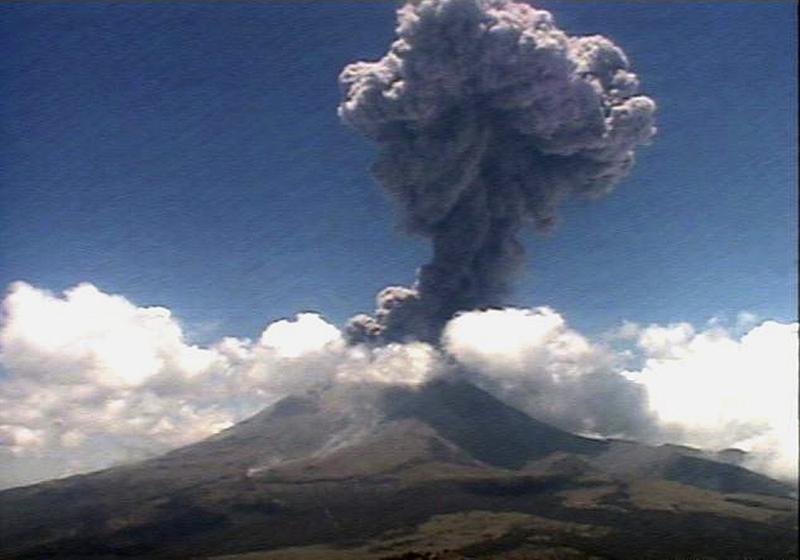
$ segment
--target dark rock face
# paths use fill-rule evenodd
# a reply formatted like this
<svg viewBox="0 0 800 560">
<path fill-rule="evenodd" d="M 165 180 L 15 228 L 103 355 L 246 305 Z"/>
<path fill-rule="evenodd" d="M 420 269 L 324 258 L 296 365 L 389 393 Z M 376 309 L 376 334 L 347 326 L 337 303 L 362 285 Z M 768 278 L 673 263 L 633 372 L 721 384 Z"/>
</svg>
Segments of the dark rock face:
<svg viewBox="0 0 800 560">
<path fill-rule="evenodd" d="M 395 388 L 387 393 L 386 408 L 390 418 L 414 417 L 431 426 L 443 437 L 454 443 L 480 461 L 493 466 L 511 469 L 519 469 L 529 461 L 541 458 L 557 451 L 591 454 L 601 453 L 606 447 L 604 442 L 578 437 L 535 420 L 523 413 L 502 403 L 487 393 L 468 383 L 451 383 L 441 382 L 431 384 L 418 393 Z"/>
<path fill-rule="evenodd" d="M 759 494 L 780 496 L 788 494 L 786 485 L 734 465 L 714 462 L 691 456 L 679 456 L 672 459 L 663 471 L 663 478 L 692 486 L 723 493 L 747 492 Z"/>
<path fill-rule="evenodd" d="M 787 486 L 737 466 L 707 460 L 677 446 L 649 447 L 629 442 L 599 441 L 576 436 L 535 420 L 464 381 L 439 381 L 417 388 L 368 385 L 334 386 L 284 399 L 247 420 L 208 439 L 141 463 L 0 492 L 0 558 L 186 558 L 323 543 L 345 545 L 381 537 L 386 531 L 409 530 L 433 516 L 473 511 L 517 512 L 561 522 L 603 527 L 602 538 L 551 532 L 573 548 L 617 558 L 666 557 L 701 555 L 730 558 L 720 553 L 744 546 L 741 553 L 763 558 L 765 549 L 786 557 L 796 554 L 796 502 Z M 522 546 L 523 538 L 513 532 L 490 545 L 470 544 L 472 558 L 504 546 Z M 632 534 L 658 533 L 659 541 L 622 544 Z M 719 535 L 717 542 L 708 542 L 707 534 Z"/>
</svg>

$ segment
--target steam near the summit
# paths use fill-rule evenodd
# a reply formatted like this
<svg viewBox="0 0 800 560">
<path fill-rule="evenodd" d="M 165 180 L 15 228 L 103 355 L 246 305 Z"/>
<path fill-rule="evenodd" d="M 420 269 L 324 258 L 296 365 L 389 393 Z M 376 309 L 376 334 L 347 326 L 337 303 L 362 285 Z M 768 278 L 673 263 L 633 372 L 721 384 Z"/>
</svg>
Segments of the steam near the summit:
<svg viewBox="0 0 800 560">
<path fill-rule="evenodd" d="M 623 52 L 604 36 L 571 37 L 556 27 L 550 14 L 521 3 L 504 0 L 425 0 L 407 4 L 398 10 L 397 38 L 381 61 L 350 63 L 339 76 L 344 98 L 338 110 L 341 119 L 380 146 L 373 174 L 398 204 L 405 229 L 433 240 L 433 260 L 421 268 L 414 288 L 388 288 L 379 294 L 376 317 L 358 316 L 351 320 L 348 333 L 352 340 L 399 340 L 410 337 L 436 342 L 443 326 L 457 311 L 502 304 L 524 255 L 516 236 L 527 222 L 542 230 L 552 225 L 559 201 L 572 194 L 594 196 L 608 193 L 632 168 L 635 148 L 653 136 L 654 101 L 639 94 L 639 82 Z"/>
</svg>

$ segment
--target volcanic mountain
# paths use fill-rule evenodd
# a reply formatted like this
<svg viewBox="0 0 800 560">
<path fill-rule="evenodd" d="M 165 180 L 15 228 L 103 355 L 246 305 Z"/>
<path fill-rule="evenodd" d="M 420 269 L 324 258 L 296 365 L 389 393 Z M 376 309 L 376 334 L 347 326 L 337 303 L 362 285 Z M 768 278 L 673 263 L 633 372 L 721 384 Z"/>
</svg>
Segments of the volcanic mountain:
<svg viewBox="0 0 800 560">
<path fill-rule="evenodd" d="M 787 558 L 796 556 L 797 502 L 791 487 L 732 464 L 710 460 L 699 451 L 677 446 L 650 447 L 635 443 L 579 437 L 533 419 L 466 381 L 438 380 L 416 388 L 368 384 L 337 384 L 283 399 L 258 414 L 206 440 L 139 463 L 0 492 L 0 559 L 217 558 L 245 560 L 288 558 L 677 558 Z"/>
</svg>

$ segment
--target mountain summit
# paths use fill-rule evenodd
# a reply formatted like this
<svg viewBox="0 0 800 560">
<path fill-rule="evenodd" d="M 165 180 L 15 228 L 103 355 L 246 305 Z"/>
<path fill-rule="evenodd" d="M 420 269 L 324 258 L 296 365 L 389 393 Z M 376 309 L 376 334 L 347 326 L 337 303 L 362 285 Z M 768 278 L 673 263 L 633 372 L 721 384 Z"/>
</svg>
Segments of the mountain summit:
<svg viewBox="0 0 800 560">
<path fill-rule="evenodd" d="M 283 399 L 254 416 L 206 440 L 136 464 L 0 492 L 0 558 L 248 558 L 630 558 L 692 556 L 717 558 L 754 557 L 788 557 L 796 555 L 796 502 L 790 487 L 732 464 L 711 461 L 696 450 L 675 446 L 650 447 L 630 442 L 589 439 L 558 430 L 513 408 L 465 381 L 439 380 L 416 388 L 367 384 L 338 384 Z"/>
</svg>

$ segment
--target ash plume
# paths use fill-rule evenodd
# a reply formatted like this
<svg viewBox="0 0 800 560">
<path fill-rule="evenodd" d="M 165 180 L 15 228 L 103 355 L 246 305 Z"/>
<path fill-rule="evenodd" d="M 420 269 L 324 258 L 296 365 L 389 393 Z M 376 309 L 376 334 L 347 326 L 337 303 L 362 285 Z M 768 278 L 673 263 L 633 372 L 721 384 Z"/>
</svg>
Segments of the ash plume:
<svg viewBox="0 0 800 560">
<path fill-rule="evenodd" d="M 337 110 L 342 121 L 378 144 L 379 154 L 372 172 L 400 208 L 402 225 L 407 232 L 432 239 L 434 259 L 420 269 L 414 288 L 390 287 L 379 293 L 376 316 L 356 315 L 347 326 L 351 341 L 387 342 L 413 338 L 436 343 L 443 325 L 458 311 L 502 304 L 523 261 L 523 249 L 516 236 L 527 223 L 542 231 L 552 226 L 559 201 L 570 195 L 600 196 L 607 193 L 632 169 L 635 148 L 653 136 L 654 101 L 638 93 L 639 82 L 623 52 L 603 36 L 571 37 L 556 27 L 550 14 L 522 3 L 505 0 L 424 0 L 406 4 L 398 10 L 397 38 L 385 56 L 377 62 L 358 62 L 348 65 L 339 76 L 344 99 Z"/>
</svg>

